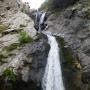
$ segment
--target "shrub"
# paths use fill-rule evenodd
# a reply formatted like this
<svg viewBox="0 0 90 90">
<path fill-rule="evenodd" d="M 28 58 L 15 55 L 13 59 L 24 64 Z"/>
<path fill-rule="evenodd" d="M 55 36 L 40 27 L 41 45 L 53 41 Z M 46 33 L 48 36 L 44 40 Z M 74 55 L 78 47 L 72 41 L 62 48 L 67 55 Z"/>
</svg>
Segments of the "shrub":
<svg viewBox="0 0 90 90">
<path fill-rule="evenodd" d="M 46 10 L 47 12 L 48 8 L 48 2 L 44 2 L 41 6 L 40 9 L 42 10 Z"/>
<path fill-rule="evenodd" d="M 61 8 L 60 9 L 64 7 L 66 7 L 73 4 L 77 1 L 79 0 L 46 0 L 46 2 L 42 4 L 41 8 L 44 9 L 46 9 L 47 7 L 47 9 L 52 11 L 57 8 Z"/>
<path fill-rule="evenodd" d="M 23 31 L 19 33 L 19 38 L 20 44 L 28 43 L 33 41 L 33 39 L 24 31 Z"/>
<path fill-rule="evenodd" d="M 3 75 L 10 80 L 15 81 L 16 81 L 16 77 L 15 73 L 14 73 L 12 68 L 8 68 L 4 70 Z"/>
</svg>

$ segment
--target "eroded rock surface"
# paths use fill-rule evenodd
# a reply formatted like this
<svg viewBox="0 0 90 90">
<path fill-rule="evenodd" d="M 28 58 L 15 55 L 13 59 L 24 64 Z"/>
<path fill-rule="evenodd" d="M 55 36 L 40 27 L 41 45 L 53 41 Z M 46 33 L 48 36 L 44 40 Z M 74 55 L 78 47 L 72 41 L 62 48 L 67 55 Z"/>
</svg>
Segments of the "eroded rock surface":
<svg viewBox="0 0 90 90">
<path fill-rule="evenodd" d="M 72 48 L 73 55 L 75 58 L 76 61 L 78 59 L 77 56 L 79 57 L 79 61 L 82 67 L 82 79 L 84 76 L 84 81 L 85 83 L 89 83 L 90 79 L 90 51 L 89 53 L 90 45 L 90 20 L 89 16 L 90 18 L 90 4 L 89 6 L 90 2 L 88 0 L 84 1 L 86 0 L 79 0 L 81 1 L 77 3 L 73 6 L 69 7 L 64 10 L 58 12 L 58 14 L 53 14 L 49 17 L 48 22 L 47 21 L 49 27 L 48 28 L 47 30 L 52 32 L 52 34 L 63 37 L 66 43 L 66 46 L 64 47 L 68 47 Z M 85 89 L 83 90 L 89 90 L 89 86 L 88 89 L 83 88 Z"/>
</svg>

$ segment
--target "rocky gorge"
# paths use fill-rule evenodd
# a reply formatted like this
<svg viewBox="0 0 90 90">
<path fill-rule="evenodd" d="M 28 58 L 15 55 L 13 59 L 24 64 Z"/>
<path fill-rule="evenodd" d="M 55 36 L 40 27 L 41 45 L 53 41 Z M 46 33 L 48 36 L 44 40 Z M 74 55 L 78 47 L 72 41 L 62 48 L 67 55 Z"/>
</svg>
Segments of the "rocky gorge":
<svg viewBox="0 0 90 90">
<path fill-rule="evenodd" d="M 42 78 L 44 74 L 48 55 L 50 49 L 50 45 L 48 44 L 48 40 L 47 36 L 42 33 L 37 35 L 35 30 L 33 26 L 33 20 L 27 15 L 30 14 L 30 7 L 22 2 L 21 0 L 0 0 L 0 90 L 29 90 L 41 90 L 41 86 Z M 77 2 L 72 2 L 75 0 L 70 0 L 70 3 L 65 0 L 64 1 L 64 2 L 61 0 L 61 2 L 64 8 L 51 11 L 47 11 L 48 13 L 50 12 L 50 14 L 47 21 L 48 27 L 46 31 L 44 32 L 51 32 L 52 35 L 55 36 L 57 41 L 60 48 L 60 54 L 62 70 L 64 85 L 66 89 L 67 90 L 90 90 L 90 1 L 88 0 L 77 0 Z M 75 3 L 72 5 L 70 4 Z"/>
<path fill-rule="evenodd" d="M 34 23 L 33 22 L 31 18 L 27 15 L 30 11 L 30 7 L 22 2 L 21 0 L 0 0 L 0 90 L 17 90 L 15 89 L 22 90 L 40 90 L 41 81 L 44 71 L 46 63 L 46 59 L 48 55 L 49 49 L 50 48 L 47 42 L 47 38 L 45 35 L 41 34 L 37 36 L 36 35 L 36 31 L 33 26 Z"/>
<path fill-rule="evenodd" d="M 75 76 L 75 72 L 77 73 L 75 77 L 74 75 L 74 80 L 70 82 L 72 83 L 73 82 L 77 84 L 76 86 L 78 87 L 77 89 L 73 88 L 71 90 L 73 89 L 78 90 L 88 90 L 90 89 L 89 85 L 90 87 L 90 58 L 89 54 L 90 44 L 89 42 L 90 38 L 90 7 L 90 1 L 88 0 L 79 0 L 79 1 L 75 3 L 75 4 L 65 8 L 61 10 L 60 9 L 53 11 L 52 12 L 51 16 L 49 17 L 47 22 L 49 26 L 48 30 L 54 35 L 57 36 L 62 37 L 59 41 L 61 45 L 59 46 L 63 46 L 62 49 L 63 49 L 62 52 L 66 61 L 62 61 L 65 63 L 62 65 L 67 68 L 65 62 L 68 63 L 73 63 L 73 66 L 71 65 L 72 67 L 74 66 L 73 72 Z M 71 75 L 70 76 L 71 72 L 69 73 L 69 71 L 64 72 L 70 74 L 65 75 L 65 77 L 70 78 L 65 80 L 67 81 L 66 82 L 70 81 L 71 76 L 72 78 L 73 76 L 73 74 Z M 68 54 L 72 54 L 72 56 L 70 55 Z M 70 58 L 74 57 L 73 58 L 73 59 Z M 75 69 L 76 67 L 77 69 L 77 70 Z M 70 69 L 70 64 L 69 67 Z M 72 86 L 73 87 L 76 85 Z M 60 41 L 61 39 L 61 43 Z M 68 60 L 69 58 L 69 62 Z M 69 87 L 68 85 L 67 87 Z M 69 88 L 68 90 L 70 90 Z"/>
</svg>

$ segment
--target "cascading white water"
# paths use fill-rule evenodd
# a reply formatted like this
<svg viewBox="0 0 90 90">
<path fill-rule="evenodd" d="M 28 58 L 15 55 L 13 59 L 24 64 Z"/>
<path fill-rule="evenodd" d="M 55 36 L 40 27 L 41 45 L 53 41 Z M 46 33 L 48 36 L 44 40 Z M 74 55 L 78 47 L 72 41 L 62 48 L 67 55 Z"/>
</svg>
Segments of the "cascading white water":
<svg viewBox="0 0 90 90">
<path fill-rule="evenodd" d="M 46 12 L 42 14 L 40 19 L 39 26 L 39 30 L 41 33 L 42 29 L 41 31 L 41 26 L 44 22 L 44 17 L 45 19 Z"/>
<path fill-rule="evenodd" d="M 45 18 L 46 13 L 47 12 L 43 13 L 40 19 L 40 23 L 41 25 L 44 21 L 44 17 Z"/>
<path fill-rule="evenodd" d="M 59 49 L 58 44 L 54 36 L 48 35 L 47 34 L 48 40 L 48 44 L 49 42 L 51 49 L 50 47 L 49 55 L 48 55 L 46 67 L 44 76 L 42 82 L 42 89 L 45 90 L 66 90 L 64 88 L 62 76 L 61 68 L 59 54 Z"/>
</svg>

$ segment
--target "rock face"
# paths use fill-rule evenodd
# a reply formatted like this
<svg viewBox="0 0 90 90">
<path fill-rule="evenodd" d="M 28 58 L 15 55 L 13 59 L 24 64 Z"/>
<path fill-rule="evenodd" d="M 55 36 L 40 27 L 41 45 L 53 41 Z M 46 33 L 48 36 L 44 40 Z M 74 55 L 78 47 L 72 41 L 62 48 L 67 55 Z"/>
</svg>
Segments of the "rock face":
<svg viewBox="0 0 90 90">
<path fill-rule="evenodd" d="M 30 7 L 28 2 L 26 3 L 27 2 L 23 3 L 22 3 L 20 7 L 20 10 L 25 13 L 30 15 Z"/>
<path fill-rule="evenodd" d="M 22 4 L 21 0 L 0 0 L 0 20 L 2 20 L 4 18 L 8 18 L 8 16 L 10 16 L 14 14 L 15 13 L 20 10 L 20 7 Z"/>
<path fill-rule="evenodd" d="M 33 26 L 33 22 L 31 18 L 27 15 L 30 9 L 29 9 L 30 7 L 25 3 L 26 4 L 22 4 L 22 1 L 16 0 L 0 0 L 0 90 L 14 90 L 18 89 L 25 90 L 39 90 L 41 89 L 40 84 L 41 86 L 42 76 L 43 76 L 46 63 L 47 55 L 48 57 L 49 48 L 50 48 L 47 42 L 47 38 L 45 35 L 41 34 L 38 36 L 36 36 L 36 31 Z M 12 69 L 12 71 L 9 70 L 9 72 L 11 72 L 12 73 L 6 76 L 4 75 L 5 69 L 7 74 L 8 72 L 7 68 Z M 16 77 L 16 81 L 13 83 L 12 77 Z M 27 39 L 30 39 L 28 43 L 24 43 L 23 39 L 24 40 L 27 41 Z M 23 43 L 21 45 L 20 41 L 20 39 Z M 21 40 L 20 38 L 21 36 Z"/>
<path fill-rule="evenodd" d="M 25 31 L 32 37 L 36 35 L 36 31 L 33 26 L 34 23 L 33 22 L 29 16 L 19 11 L 20 12 L 18 12 L 15 14 L 9 19 L 5 22 L 4 23 L 9 25 L 10 29 L 12 30 L 16 29 L 14 30 L 19 30 L 23 29 Z"/>
<path fill-rule="evenodd" d="M 29 18 L 31 17 L 29 17 L 25 14 L 19 11 L 17 13 L 12 16 L 10 16 L 12 17 L 8 19 L 6 18 L 4 22 L 3 23 L 3 24 L 8 25 L 9 29 L 5 30 L 3 30 L 0 34 L 1 34 L 0 43 L 1 41 L 0 46 L 1 47 L 0 50 L 2 50 L 2 48 L 5 48 L 3 47 L 8 46 L 14 43 L 18 43 L 19 35 L 20 32 L 23 31 L 27 32 L 30 37 L 34 38 L 35 34 L 36 36 L 36 31 L 33 26 L 33 21 Z"/>
<path fill-rule="evenodd" d="M 0 22 L 4 22 L 2 21 L 5 20 L 7 18 L 12 18 L 10 17 L 14 15 L 13 14 L 17 13 L 18 11 L 22 11 L 24 13 L 29 14 L 30 12 L 30 7 L 28 3 L 23 3 L 22 0 L 0 0 Z"/>
<path fill-rule="evenodd" d="M 22 2 L 19 0 L 0 0 L 0 14 L 6 11 L 11 10 L 18 10 L 19 8 L 19 4 Z"/>
<path fill-rule="evenodd" d="M 63 37 L 66 43 L 66 46 L 72 48 L 73 55 L 76 61 L 77 59 L 77 55 L 79 58 L 80 62 L 82 66 L 82 81 L 84 81 L 84 83 L 89 83 L 90 79 L 90 42 L 89 44 L 90 40 L 90 5 L 89 7 L 90 1 L 86 0 L 87 1 L 82 0 L 84 1 L 81 0 L 81 1 L 77 3 L 73 6 L 66 8 L 64 11 L 62 10 L 59 15 L 59 11 L 57 16 L 57 14 L 53 14 L 49 17 L 48 22 L 47 22 L 49 26 L 48 30 L 52 32 L 52 34 Z M 88 89 L 84 89 L 84 90 L 88 90 L 90 89 L 88 86 Z"/>
<path fill-rule="evenodd" d="M 32 88 L 35 88 L 35 84 L 37 88 L 34 90 L 37 90 L 38 87 L 40 87 L 42 79 L 44 72 L 45 67 L 47 58 L 48 56 L 49 48 L 50 48 L 47 42 L 47 37 L 45 35 L 41 34 L 41 36 L 40 34 L 36 41 L 32 42 L 31 44 L 27 44 L 22 47 L 21 48 L 14 51 L 13 52 L 13 56 L 12 56 L 7 59 L 8 61 L 8 63 L 4 63 L 4 64 L 0 66 L 0 74 L 2 74 L 2 73 L 5 69 L 9 67 L 13 68 L 13 69 L 17 76 L 17 81 L 15 82 L 19 84 L 14 85 L 14 89 L 20 88 L 24 90 Z M 4 84 L 4 83 L 2 84 L 1 82 L 0 87 L 2 87 L 1 90 L 4 90 L 2 89 Z M 26 83 L 25 85 L 26 85 L 25 87 L 22 86 L 22 82 L 23 84 Z M 9 84 L 12 86 L 12 83 Z M 30 86 L 27 87 L 27 84 L 28 85 Z M 7 90 L 9 89 L 4 89 Z"/>
<path fill-rule="evenodd" d="M 46 63 L 47 55 L 48 57 L 49 48 L 50 48 L 47 42 L 47 37 L 45 35 L 41 34 L 38 36 L 36 36 L 36 31 L 33 26 L 33 22 L 31 18 L 27 15 L 19 10 L 17 12 L 12 14 L 12 13 L 10 10 L 10 15 L 7 15 L 9 16 L 2 19 L 2 23 L 0 25 L 0 90 L 15 90 L 19 88 L 24 90 L 28 89 L 32 90 L 37 90 L 41 88 L 40 85 L 41 85 L 42 77 L 43 76 Z M 7 80 L 6 79 L 8 78 L 3 76 L 4 71 L 8 68 L 12 68 L 13 69 L 13 73 L 17 76 L 15 85 L 13 85 L 12 80 L 10 82 L 10 78 Z M 28 43 L 26 43 L 20 44 L 20 35 L 22 36 L 21 40 L 24 40 L 27 36 L 28 35 L 32 41 Z M 26 32 L 27 35 L 26 36 L 24 35 L 26 34 L 21 32 Z M 14 8 L 13 11 L 15 11 Z M 8 26 L 7 27 L 7 28 L 4 27 Z M 22 86 L 25 85 L 25 87 Z M 7 83 L 5 82 L 7 81 Z"/>
</svg>

